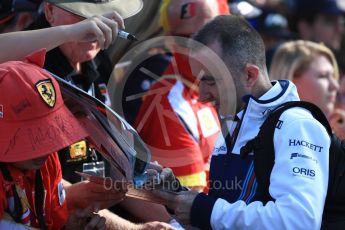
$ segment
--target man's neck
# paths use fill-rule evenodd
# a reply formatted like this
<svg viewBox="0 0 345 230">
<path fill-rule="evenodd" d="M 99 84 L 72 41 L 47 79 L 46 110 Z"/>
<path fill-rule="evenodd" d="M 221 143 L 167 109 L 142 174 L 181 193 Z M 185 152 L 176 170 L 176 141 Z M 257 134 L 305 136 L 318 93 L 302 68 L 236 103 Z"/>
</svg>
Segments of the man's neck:
<svg viewBox="0 0 345 230">
<path fill-rule="evenodd" d="M 259 98 L 272 88 L 272 85 L 268 77 L 269 76 L 260 76 L 260 78 L 257 82 L 257 84 L 254 91 L 253 90 L 252 95 L 256 97 L 257 98 Z"/>
</svg>

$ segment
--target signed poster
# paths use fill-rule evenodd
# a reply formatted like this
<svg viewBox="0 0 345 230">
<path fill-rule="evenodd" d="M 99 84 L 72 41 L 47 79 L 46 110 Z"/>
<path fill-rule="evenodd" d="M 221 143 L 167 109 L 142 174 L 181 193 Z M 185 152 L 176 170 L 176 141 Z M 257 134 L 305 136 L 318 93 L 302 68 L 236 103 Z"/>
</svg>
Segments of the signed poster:
<svg viewBox="0 0 345 230">
<path fill-rule="evenodd" d="M 88 139 L 91 146 L 101 153 L 103 157 L 107 160 L 112 167 L 112 178 L 118 180 L 127 180 L 137 184 L 143 183 L 146 167 L 151 158 L 150 152 L 135 130 L 122 118 L 110 108 L 97 99 L 89 95 L 83 91 L 57 76 L 53 75 L 59 83 L 64 101 L 67 106 L 89 134 Z"/>
</svg>

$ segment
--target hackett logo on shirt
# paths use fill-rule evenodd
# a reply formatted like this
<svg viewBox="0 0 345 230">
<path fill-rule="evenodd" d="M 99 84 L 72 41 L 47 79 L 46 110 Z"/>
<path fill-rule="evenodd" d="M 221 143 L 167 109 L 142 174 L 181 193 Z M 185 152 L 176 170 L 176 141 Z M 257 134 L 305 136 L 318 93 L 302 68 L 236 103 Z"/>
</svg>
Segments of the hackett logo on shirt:
<svg viewBox="0 0 345 230">
<path fill-rule="evenodd" d="M 289 139 L 289 146 L 303 146 L 308 148 L 312 150 L 318 152 L 322 152 L 320 151 L 324 148 L 321 146 L 319 146 L 308 142 L 303 140 L 291 139 Z"/>
</svg>

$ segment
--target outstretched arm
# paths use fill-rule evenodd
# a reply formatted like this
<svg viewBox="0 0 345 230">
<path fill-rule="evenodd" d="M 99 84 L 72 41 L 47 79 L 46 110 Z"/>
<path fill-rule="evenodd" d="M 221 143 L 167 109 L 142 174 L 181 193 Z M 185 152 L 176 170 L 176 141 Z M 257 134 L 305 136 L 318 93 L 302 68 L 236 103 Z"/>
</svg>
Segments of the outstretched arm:
<svg viewBox="0 0 345 230">
<path fill-rule="evenodd" d="M 117 38 L 118 29 L 124 29 L 124 24 L 123 20 L 119 14 L 115 12 L 111 12 L 104 15 L 91 17 L 75 24 L 59 26 L 36 30 L 14 32 L 10 33 L 0 34 L 0 49 L 1 53 L 0 58 L 0 63 L 13 60 L 18 60 L 35 51 L 44 48 L 50 50 L 64 43 L 71 42 L 90 42 L 97 41 L 102 49 L 108 48 Z"/>
<path fill-rule="evenodd" d="M 175 228 L 168 224 L 163 222 L 154 221 L 140 224 L 136 224 L 124 219 L 109 211 L 105 209 L 98 213 L 106 219 L 106 228 L 107 230 L 118 229 L 123 229 L 144 230 L 159 230 L 163 229 L 170 230 L 175 230 Z"/>
</svg>

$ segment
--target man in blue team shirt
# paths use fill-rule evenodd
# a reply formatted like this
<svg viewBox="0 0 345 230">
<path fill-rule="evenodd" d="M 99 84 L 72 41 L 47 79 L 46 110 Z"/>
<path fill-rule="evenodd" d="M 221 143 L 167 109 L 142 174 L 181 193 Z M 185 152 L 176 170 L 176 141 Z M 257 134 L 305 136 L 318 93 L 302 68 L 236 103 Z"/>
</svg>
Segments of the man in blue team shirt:
<svg viewBox="0 0 345 230">
<path fill-rule="evenodd" d="M 252 152 L 245 160 L 240 158 L 240 148 L 257 135 L 260 127 L 267 117 L 270 111 L 285 102 L 299 100 L 296 88 L 292 82 L 286 81 L 270 82 L 266 69 L 264 44 L 258 33 L 244 20 L 236 16 L 218 16 L 198 31 L 193 39 L 203 45 L 192 50 L 191 56 L 200 62 L 191 62 L 191 66 L 195 75 L 201 74 L 200 93 L 201 101 L 213 101 L 218 109 L 220 117 L 225 119 L 226 124 L 223 128 L 228 135 L 220 135 L 213 152 L 210 169 L 210 190 L 208 194 L 191 191 L 180 192 L 177 196 L 166 193 L 157 192 L 158 195 L 168 200 L 168 206 L 175 211 L 178 220 L 182 223 L 189 224 L 205 229 L 320 229 L 328 182 L 328 169 L 330 138 L 324 127 L 306 110 L 297 107 L 286 110 L 279 119 L 281 125 L 275 129 L 274 138 L 275 162 L 270 179 L 269 193 L 274 200 L 268 202 L 264 205 L 257 190 L 257 181 L 254 174 L 253 156 Z M 296 152 L 311 157 L 317 161 L 304 158 L 291 158 L 291 154 Z M 299 143 L 307 142 L 319 148 L 309 148 Z M 223 63 L 223 68 L 217 66 L 217 57 L 213 57 L 218 56 Z M 206 70 L 200 63 L 210 63 Z M 232 109 L 236 115 L 232 114 Z"/>
</svg>

